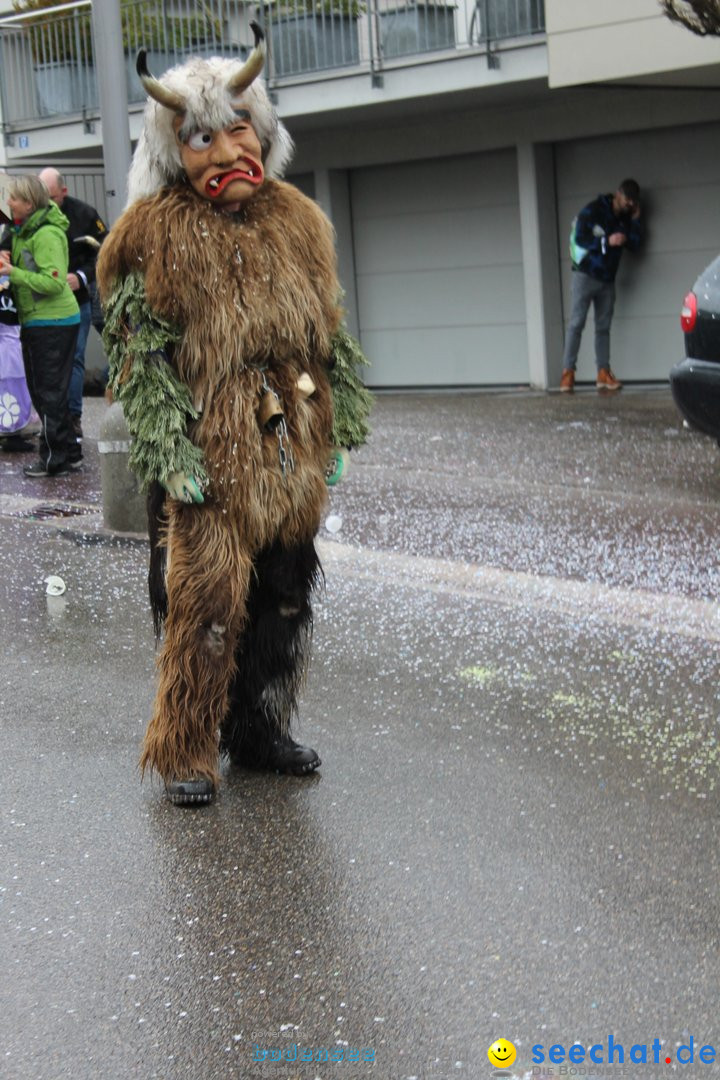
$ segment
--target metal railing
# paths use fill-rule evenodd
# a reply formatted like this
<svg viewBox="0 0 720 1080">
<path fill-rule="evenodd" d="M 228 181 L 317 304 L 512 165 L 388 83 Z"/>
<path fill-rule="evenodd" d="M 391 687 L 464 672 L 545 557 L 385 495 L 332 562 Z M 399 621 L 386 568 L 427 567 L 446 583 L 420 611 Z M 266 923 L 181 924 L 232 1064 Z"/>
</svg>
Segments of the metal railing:
<svg viewBox="0 0 720 1080">
<path fill-rule="evenodd" d="M 45 14 L 15 15 L 0 22 L 0 91 L 4 124 L 78 112 L 98 104 L 92 56 L 92 40 L 90 3 L 85 2 L 60 6 Z"/>
<path fill-rule="evenodd" d="M 497 43 L 512 38 L 525 38 L 544 32 L 544 0 L 269 0 L 265 0 L 261 13 L 269 48 L 267 75 L 270 86 L 337 70 L 380 71 L 437 50 L 459 55 L 470 49 L 487 52 L 489 63 Z M 41 122 L 47 118 L 97 113 L 98 97 L 94 66 L 90 0 L 81 0 L 56 7 L 0 19 L 0 104 L 6 133 L 30 122 Z M 120 3 L 130 102 L 141 102 L 145 96 L 135 72 L 135 59 L 139 47 L 147 48 L 149 68 L 157 75 L 191 55 L 248 56 L 253 39 L 250 21 L 257 16 L 257 6 L 240 0 L 126 0 Z"/>
<path fill-rule="evenodd" d="M 470 44 L 480 44 L 506 40 L 510 38 L 523 37 L 544 33 L 545 25 L 544 0 L 475 0 L 469 28 L 468 39 Z"/>
</svg>

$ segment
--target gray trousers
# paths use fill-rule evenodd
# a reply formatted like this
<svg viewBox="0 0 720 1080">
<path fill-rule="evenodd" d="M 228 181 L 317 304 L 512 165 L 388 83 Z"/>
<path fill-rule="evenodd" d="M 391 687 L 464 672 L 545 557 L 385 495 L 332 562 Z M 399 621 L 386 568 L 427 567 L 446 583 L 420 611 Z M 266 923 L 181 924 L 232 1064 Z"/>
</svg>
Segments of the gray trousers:
<svg viewBox="0 0 720 1080">
<path fill-rule="evenodd" d="M 580 343 L 590 304 L 594 306 L 595 358 L 597 369 L 610 368 L 610 328 L 613 314 L 615 298 L 615 289 L 614 282 L 602 282 L 579 271 L 573 271 L 572 276 L 571 303 L 571 312 L 566 334 L 562 368 L 575 370 Z"/>
</svg>

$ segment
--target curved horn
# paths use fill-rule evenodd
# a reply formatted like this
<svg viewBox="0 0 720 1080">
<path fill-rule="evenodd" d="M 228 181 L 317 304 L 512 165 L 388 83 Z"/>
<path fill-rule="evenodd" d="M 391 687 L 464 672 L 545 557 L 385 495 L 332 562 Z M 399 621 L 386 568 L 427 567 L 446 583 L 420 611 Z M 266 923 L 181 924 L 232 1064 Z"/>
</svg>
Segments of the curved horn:
<svg viewBox="0 0 720 1080">
<path fill-rule="evenodd" d="M 250 24 L 254 34 L 255 42 L 253 50 L 242 68 L 228 81 L 227 88 L 231 94 L 240 93 L 248 87 L 260 73 L 264 64 L 266 53 L 266 46 L 264 34 L 259 25 L 254 21 Z"/>
<path fill-rule="evenodd" d="M 187 106 L 186 102 L 182 96 L 166 87 L 149 72 L 147 65 L 147 53 L 145 49 L 140 49 L 137 56 L 136 70 L 142 84 L 148 95 L 164 106 L 178 113 L 185 113 Z"/>
</svg>

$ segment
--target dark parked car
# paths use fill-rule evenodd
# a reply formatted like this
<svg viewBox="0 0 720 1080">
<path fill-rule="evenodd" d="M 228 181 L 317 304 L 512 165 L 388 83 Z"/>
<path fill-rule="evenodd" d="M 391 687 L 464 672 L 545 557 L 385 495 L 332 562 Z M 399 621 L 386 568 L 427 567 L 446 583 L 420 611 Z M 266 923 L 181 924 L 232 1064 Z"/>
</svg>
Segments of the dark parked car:
<svg viewBox="0 0 720 1080">
<path fill-rule="evenodd" d="M 674 366 L 670 374 L 670 385 L 675 402 L 691 426 L 720 440 L 720 257 L 717 257 L 698 278 L 692 290 L 685 298 L 681 314 L 681 325 L 684 332 L 686 358 Z"/>
</svg>

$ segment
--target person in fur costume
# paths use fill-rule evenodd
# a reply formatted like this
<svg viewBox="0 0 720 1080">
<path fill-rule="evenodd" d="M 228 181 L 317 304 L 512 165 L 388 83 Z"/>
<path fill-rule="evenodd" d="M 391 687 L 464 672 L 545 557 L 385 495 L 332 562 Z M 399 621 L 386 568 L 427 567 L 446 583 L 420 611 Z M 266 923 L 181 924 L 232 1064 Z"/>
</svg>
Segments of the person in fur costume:
<svg viewBox="0 0 720 1080">
<path fill-rule="evenodd" d="M 342 327 L 333 232 L 329 221 L 313 201 L 279 178 L 293 147 L 258 77 L 264 61 L 263 33 L 253 24 L 257 44 L 245 64 L 223 58 L 193 59 L 155 80 L 140 53 L 137 68 L 150 98 L 129 176 L 129 204 L 101 248 L 97 272 L 105 312 L 111 388 L 122 404 L 132 439 L 130 461 L 149 491 L 150 589 L 156 632 L 164 635 L 158 660 L 158 689 L 139 764 L 160 774 L 171 802 L 187 806 L 210 802 L 218 788 L 218 750 L 240 765 L 299 775 L 311 773 L 322 763 L 315 750 L 294 741 L 289 731 L 307 664 L 312 622 L 311 597 L 322 573 L 314 543 L 326 501 L 326 476 L 333 449 L 364 442 L 370 398 L 356 373 L 363 354 Z"/>
</svg>

